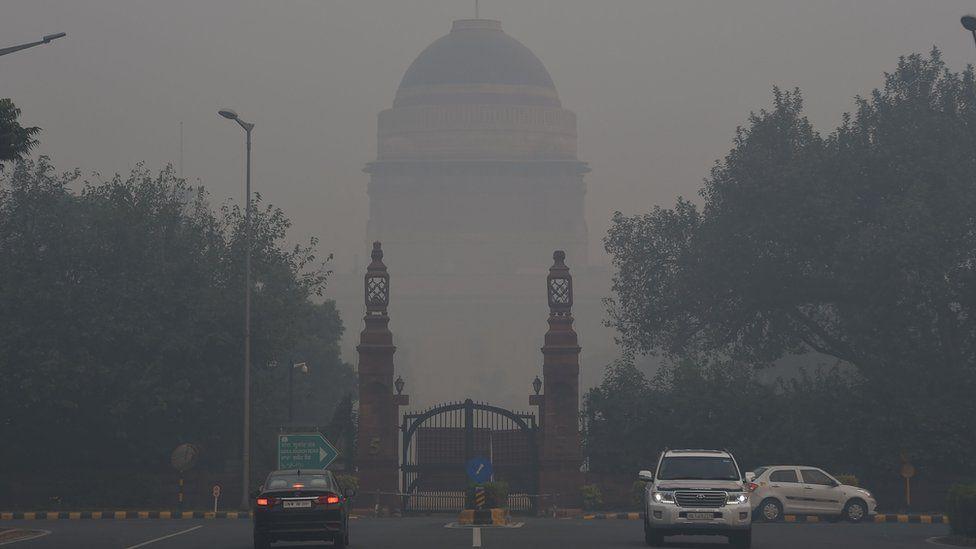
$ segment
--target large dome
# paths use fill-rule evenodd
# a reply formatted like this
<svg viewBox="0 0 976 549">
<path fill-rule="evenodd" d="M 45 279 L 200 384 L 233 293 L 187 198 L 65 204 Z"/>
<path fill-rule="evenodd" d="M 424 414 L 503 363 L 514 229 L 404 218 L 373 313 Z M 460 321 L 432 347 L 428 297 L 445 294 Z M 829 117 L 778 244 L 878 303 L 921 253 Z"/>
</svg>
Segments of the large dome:
<svg viewBox="0 0 976 549">
<path fill-rule="evenodd" d="M 491 20 L 461 20 L 455 22 L 450 33 L 435 41 L 422 52 L 408 69 L 400 84 L 400 88 L 447 84 L 495 84 L 530 85 L 554 88 L 550 75 L 540 60 L 526 47 L 517 40 L 502 31 L 500 22 Z"/>
<path fill-rule="evenodd" d="M 397 105 L 455 102 L 536 104 L 558 105 L 558 97 L 552 80 L 545 66 L 533 52 L 517 40 L 504 32 L 499 21 L 479 19 L 455 20 L 450 33 L 438 39 L 425 49 L 408 68 L 400 84 L 397 94 Z"/>
<path fill-rule="evenodd" d="M 503 31 L 498 20 L 468 19 L 454 22 L 451 32 L 435 41 L 420 54 L 407 70 L 396 93 L 393 108 L 382 111 L 378 117 L 378 161 L 430 160 L 445 161 L 576 161 L 576 115 L 562 106 L 550 75 L 540 60 L 526 47 Z"/>
</svg>

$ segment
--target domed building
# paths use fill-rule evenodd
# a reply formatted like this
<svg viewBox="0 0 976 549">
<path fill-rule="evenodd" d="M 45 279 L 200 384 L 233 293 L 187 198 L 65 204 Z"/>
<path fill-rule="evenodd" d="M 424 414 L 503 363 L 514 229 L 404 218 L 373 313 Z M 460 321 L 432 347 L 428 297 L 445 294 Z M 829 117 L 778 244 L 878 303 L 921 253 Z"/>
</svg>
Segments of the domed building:
<svg viewBox="0 0 976 549">
<path fill-rule="evenodd" d="M 391 261 L 400 273 L 426 273 L 439 274 L 486 273 L 506 274 L 542 269 L 553 248 L 565 248 L 572 262 L 586 264 L 587 231 L 583 214 L 585 164 L 577 160 L 576 115 L 562 107 L 550 75 L 539 59 L 526 47 L 504 32 L 499 21 L 484 20 L 456 20 L 450 33 L 427 47 L 405 72 L 392 107 L 380 113 L 378 124 L 378 159 L 366 168 L 371 175 L 369 237 L 383 240 Z"/>
<path fill-rule="evenodd" d="M 381 241 L 391 276 L 391 328 L 396 337 L 396 367 L 408 384 L 415 404 L 425 405 L 467 397 L 523 408 L 533 377 L 540 373 L 542 336 L 546 329 L 545 277 L 554 249 L 564 250 L 577 282 L 577 320 L 584 314 L 601 335 L 595 350 L 612 348 L 610 334 L 599 325 L 603 316 L 600 298 L 606 294 L 606 269 L 590 269 L 587 256 L 588 237 L 584 209 L 586 163 L 577 159 L 577 121 L 574 113 L 564 108 L 548 70 L 528 48 L 504 32 L 498 20 L 471 19 L 455 21 L 450 32 L 427 47 L 406 70 L 391 107 L 379 113 L 377 158 L 364 169 L 370 175 L 368 241 Z"/>
</svg>

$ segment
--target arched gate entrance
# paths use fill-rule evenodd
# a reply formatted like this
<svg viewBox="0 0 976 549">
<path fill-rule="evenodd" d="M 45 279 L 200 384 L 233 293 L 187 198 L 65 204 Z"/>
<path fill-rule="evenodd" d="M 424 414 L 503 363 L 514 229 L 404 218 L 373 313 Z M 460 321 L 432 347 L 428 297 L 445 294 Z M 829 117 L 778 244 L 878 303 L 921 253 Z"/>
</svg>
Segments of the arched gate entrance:
<svg viewBox="0 0 976 549">
<path fill-rule="evenodd" d="M 493 480 L 508 482 L 510 491 L 508 507 L 514 511 L 532 511 L 535 500 L 529 496 L 537 493 L 538 473 L 537 424 L 534 414 L 516 412 L 468 399 L 462 402 L 442 404 L 417 413 L 403 415 L 400 451 L 401 484 L 404 511 L 456 511 L 464 508 L 464 490 L 468 483 L 464 465 L 473 457 L 485 457 L 491 461 L 494 471 Z"/>
</svg>

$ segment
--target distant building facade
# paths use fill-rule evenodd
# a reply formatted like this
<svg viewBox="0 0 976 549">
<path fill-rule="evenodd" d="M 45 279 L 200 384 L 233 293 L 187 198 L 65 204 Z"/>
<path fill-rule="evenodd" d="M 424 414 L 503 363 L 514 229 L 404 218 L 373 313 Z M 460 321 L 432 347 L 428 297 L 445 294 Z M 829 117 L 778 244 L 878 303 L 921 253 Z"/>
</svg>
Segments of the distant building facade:
<svg viewBox="0 0 976 549">
<path fill-rule="evenodd" d="M 523 409 L 532 378 L 541 373 L 541 349 L 547 303 L 539 280 L 544 280 L 554 249 L 564 250 L 577 282 L 577 326 L 583 347 L 584 385 L 598 379 L 604 365 L 614 357 L 612 335 L 602 324 L 609 277 L 606 267 L 590 266 L 588 256 L 589 236 L 584 216 L 587 164 L 577 158 L 577 123 L 575 113 L 563 108 L 549 72 L 530 50 L 503 31 L 498 21 L 477 19 L 455 21 L 451 32 L 426 48 L 406 71 L 391 108 L 378 114 L 378 157 L 364 169 L 370 176 L 368 242 L 381 241 L 392 279 L 390 315 L 397 345 L 396 368 L 408 384 L 415 403 L 426 405 L 468 397 Z M 336 278 L 333 291 L 349 327 L 361 316 L 360 275 Z"/>
</svg>

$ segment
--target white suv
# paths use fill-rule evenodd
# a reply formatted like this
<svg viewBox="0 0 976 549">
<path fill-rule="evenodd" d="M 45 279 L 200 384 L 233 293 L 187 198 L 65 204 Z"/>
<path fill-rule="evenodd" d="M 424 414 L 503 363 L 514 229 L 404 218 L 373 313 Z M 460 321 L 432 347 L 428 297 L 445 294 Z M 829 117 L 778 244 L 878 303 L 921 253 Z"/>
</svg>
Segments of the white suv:
<svg viewBox="0 0 976 549">
<path fill-rule="evenodd" d="M 739 468 L 733 456 L 728 451 L 712 450 L 665 450 L 660 456 L 655 473 L 640 470 L 639 479 L 648 482 L 645 491 L 644 520 L 645 542 L 651 546 L 661 546 L 666 535 L 727 535 L 730 543 L 741 548 L 749 548 L 751 544 L 751 518 L 750 495 L 746 488 Z"/>
<path fill-rule="evenodd" d="M 851 522 L 859 522 L 868 518 L 875 513 L 877 503 L 870 491 L 854 486 L 844 485 L 823 470 L 813 466 L 782 466 L 766 466 L 757 468 L 755 472 L 746 474 L 751 483 L 747 486 L 752 490 L 752 501 L 757 517 L 767 521 L 781 520 L 785 514 L 823 515 L 835 517 L 839 516 Z"/>
</svg>

